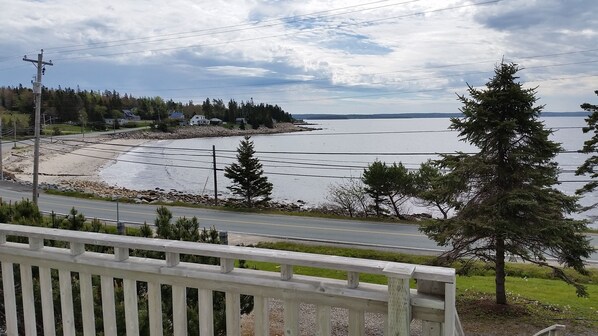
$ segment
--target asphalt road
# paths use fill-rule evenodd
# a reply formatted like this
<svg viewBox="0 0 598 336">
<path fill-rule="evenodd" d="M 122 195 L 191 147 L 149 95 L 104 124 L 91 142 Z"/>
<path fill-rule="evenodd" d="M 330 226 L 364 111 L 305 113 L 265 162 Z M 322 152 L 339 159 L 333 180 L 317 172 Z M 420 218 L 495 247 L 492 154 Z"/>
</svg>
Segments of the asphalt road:
<svg viewBox="0 0 598 336">
<path fill-rule="evenodd" d="M 410 252 L 429 253 L 439 253 L 444 250 L 418 231 L 418 227 L 413 225 L 347 220 L 341 220 L 307 217 L 260 214 L 178 207 L 169 207 L 175 217 L 198 217 L 201 226 L 208 227 L 214 226 L 217 230 L 239 233 L 316 241 L 391 248 Z M 60 214 L 67 214 L 73 206 L 88 218 L 96 218 L 115 221 L 117 216 L 117 207 L 116 202 L 97 201 L 52 195 L 42 193 L 39 198 L 39 206 L 42 211 L 54 211 Z M 156 215 L 156 205 L 118 203 L 119 220 L 127 225 L 138 225 L 144 222 L 152 225 Z M 31 197 L 30 188 L 7 182 L 0 182 L 0 196 L 5 201 L 15 201 Z M 588 261 L 598 264 L 598 253 L 594 253 Z M 591 235 L 592 244 L 598 247 L 598 235 Z"/>
</svg>

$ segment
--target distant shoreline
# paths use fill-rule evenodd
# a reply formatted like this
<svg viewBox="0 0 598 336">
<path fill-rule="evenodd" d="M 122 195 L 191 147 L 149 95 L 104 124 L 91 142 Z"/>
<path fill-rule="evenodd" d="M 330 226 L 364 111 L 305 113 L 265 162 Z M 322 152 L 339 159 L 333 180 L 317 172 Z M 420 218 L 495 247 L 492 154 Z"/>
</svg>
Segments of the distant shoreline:
<svg viewBox="0 0 598 336">
<path fill-rule="evenodd" d="M 462 117 L 462 113 L 394 113 L 392 114 L 293 114 L 294 119 L 309 120 L 335 120 L 358 119 L 402 119 L 425 118 L 445 118 Z M 585 111 L 580 111 L 576 112 L 542 112 L 541 117 L 585 117 L 589 116 L 589 112 Z"/>
</svg>

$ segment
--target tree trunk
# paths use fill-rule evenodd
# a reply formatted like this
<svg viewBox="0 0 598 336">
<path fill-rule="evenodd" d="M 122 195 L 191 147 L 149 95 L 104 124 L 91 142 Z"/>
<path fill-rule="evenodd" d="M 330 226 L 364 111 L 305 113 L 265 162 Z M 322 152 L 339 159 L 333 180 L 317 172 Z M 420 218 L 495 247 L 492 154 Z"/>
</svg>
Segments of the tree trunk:
<svg viewBox="0 0 598 336">
<path fill-rule="evenodd" d="M 442 214 L 444 218 L 444 219 L 448 219 L 448 210 L 444 210 L 444 209 L 437 201 L 435 204 Z"/>
<path fill-rule="evenodd" d="M 397 217 L 398 218 L 400 218 L 400 212 L 397 206 L 393 196 L 392 195 L 388 195 L 389 198 L 394 210 Z"/>
<path fill-rule="evenodd" d="M 507 304 L 506 294 L 505 287 L 505 252 L 504 239 L 500 238 L 497 238 L 496 243 L 496 259 L 495 263 L 496 267 L 495 274 L 496 296 L 496 304 Z"/>
</svg>

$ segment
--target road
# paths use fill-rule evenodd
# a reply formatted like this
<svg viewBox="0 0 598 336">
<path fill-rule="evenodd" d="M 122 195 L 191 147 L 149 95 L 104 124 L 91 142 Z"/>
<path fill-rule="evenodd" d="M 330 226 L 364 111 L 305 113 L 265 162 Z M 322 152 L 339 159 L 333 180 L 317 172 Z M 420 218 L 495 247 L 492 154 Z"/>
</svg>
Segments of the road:
<svg viewBox="0 0 598 336">
<path fill-rule="evenodd" d="M 191 217 L 196 216 L 204 227 L 214 227 L 218 230 L 238 233 L 325 242 L 343 243 L 356 245 L 391 248 L 411 252 L 437 254 L 444 250 L 418 231 L 417 225 L 411 225 L 363 221 L 330 219 L 307 217 L 260 214 L 181 207 L 169 207 L 175 217 Z M 52 211 L 61 214 L 68 213 L 73 206 L 88 218 L 97 218 L 115 221 L 117 216 L 117 207 L 115 202 L 98 201 L 51 195 L 42 193 L 39 198 L 40 209 L 47 212 Z M 119 220 L 128 225 L 138 225 L 144 223 L 153 224 L 156 214 L 156 205 L 119 203 Z M 0 182 L 0 196 L 5 201 L 15 201 L 31 197 L 31 192 L 28 187 L 8 182 Z M 590 235 L 593 246 L 598 246 L 598 235 Z M 598 252 L 592 255 L 589 261 L 598 264 Z"/>
</svg>

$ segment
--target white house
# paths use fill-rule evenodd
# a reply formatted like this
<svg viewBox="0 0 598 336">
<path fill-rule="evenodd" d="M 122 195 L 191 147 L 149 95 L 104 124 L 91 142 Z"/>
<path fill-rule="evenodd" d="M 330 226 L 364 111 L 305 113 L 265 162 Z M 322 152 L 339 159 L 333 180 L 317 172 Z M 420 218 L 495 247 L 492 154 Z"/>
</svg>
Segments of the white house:
<svg viewBox="0 0 598 336">
<path fill-rule="evenodd" d="M 194 126 L 195 125 L 208 125 L 210 124 L 210 120 L 205 118 L 205 116 L 203 115 L 195 115 L 190 119 L 189 124 L 190 125 Z"/>
</svg>

